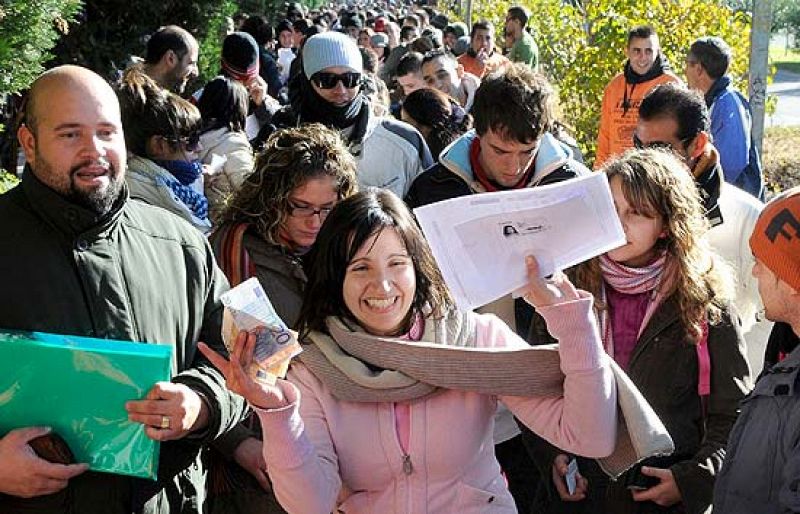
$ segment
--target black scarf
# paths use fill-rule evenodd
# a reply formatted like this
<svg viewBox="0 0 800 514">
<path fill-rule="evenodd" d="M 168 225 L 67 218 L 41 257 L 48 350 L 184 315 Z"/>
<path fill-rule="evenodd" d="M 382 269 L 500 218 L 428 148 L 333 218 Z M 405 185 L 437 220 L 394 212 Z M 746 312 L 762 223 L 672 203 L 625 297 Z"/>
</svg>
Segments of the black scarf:
<svg viewBox="0 0 800 514">
<path fill-rule="evenodd" d="M 295 79 L 298 94 L 292 98 L 292 108 L 299 117 L 300 123 L 319 123 L 335 129 L 342 130 L 355 126 L 351 132 L 348 142 L 351 146 L 360 144 L 366 131 L 369 114 L 369 104 L 362 90 L 349 104 L 342 106 L 335 106 L 318 95 L 304 74 L 299 74 Z"/>
<path fill-rule="evenodd" d="M 712 227 L 719 225 L 723 222 L 721 211 L 719 204 L 719 199 L 722 181 L 722 173 L 721 166 L 717 163 L 707 169 L 695 177 L 695 182 L 700 194 L 707 219 Z"/>
<path fill-rule="evenodd" d="M 786 356 L 797 348 L 800 343 L 800 337 L 794 333 L 792 327 L 788 323 L 782 322 L 776 322 L 770 334 L 765 352 L 764 367 L 759 377 L 767 372 L 773 366 L 779 362 Z"/>
<path fill-rule="evenodd" d="M 710 109 L 715 100 L 719 96 L 727 89 L 730 84 L 731 80 L 728 76 L 722 76 L 713 83 L 709 90 L 705 93 L 704 98 L 706 107 Z"/>
<path fill-rule="evenodd" d="M 623 109 L 623 115 L 627 114 L 628 109 L 631 107 L 629 98 L 633 96 L 633 92 L 637 84 L 646 82 L 656 78 L 663 74 L 664 72 L 671 71 L 671 65 L 660 51 L 650 69 L 644 74 L 638 74 L 632 68 L 629 60 L 625 62 L 624 69 L 624 75 L 626 83 L 624 88 Z M 629 93 L 628 89 L 628 84 L 632 85 Z"/>
</svg>

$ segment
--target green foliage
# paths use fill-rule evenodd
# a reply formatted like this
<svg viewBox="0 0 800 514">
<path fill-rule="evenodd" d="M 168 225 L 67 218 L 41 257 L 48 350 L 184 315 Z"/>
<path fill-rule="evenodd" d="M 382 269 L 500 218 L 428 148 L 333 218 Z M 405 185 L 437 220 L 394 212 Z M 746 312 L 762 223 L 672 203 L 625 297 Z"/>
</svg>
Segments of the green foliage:
<svg viewBox="0 0 800 514">
<path fill-rule="evenodd" d="M 796 0 L 772 0 L 772 5 L 773 19 L 772 28 L 773 32 L 780 30 L 786 30 L 789 34 L 793 36 L 795 48 L 800 48 L 800 3 Z"/>
<path fill-rule="evenodd" d="M 126 66 L 131 56 L 143 56 L 147 37 L 160 26 L 174 24 L 183 27 L 192 33 L 201 45 L 205 45 L 207 52 L 219 47 L 219 31 L 224 13 L 234 10 L 234 0 L 143 0 L 131 2 L 100 0 L 85 0 L 85 6 L 79 18 L 80 24 L 75 27 L 60 42 L 55 52 L 57 63 L 76 63 L 87 67 L 111 79 Z M 220 51 L 212 54 L 201 50 L 200 66 L 205 72 L 216 74 Z"/>
<path fill-rule="evenodd" d="M 560 0 L 523 0 L 514 4 L 526 5 L 534 14 L 530 23 L 533 35 L 539 45 L 541 69 L 558 89 L 563 120 L 571 127 L 589 162 L 593 159 L 604 87 L 614 75 L 622 71 L 627 31 L 636 25 L 651 24 L 660 36 L 662 51 L 681 77 L 686 53 L 692 41 L 703 35 L 715 35 L 724 39 L 735 52 L 730 72 L 742 91 L 747 91 L 745 80 L 747 71 L 750 27 L 750 16 L 744 11 L 735 12 L 724 5 L 722 0 L 586 0 L 569 4 Z M 487 18 L 502 28 L 506 10 L 513 4 L 508 0 L 483 1 L 475 10 L 474 19 Z"/>
<path fill-rule="evenodd" d="M 6 192 L 15 186 L 19 181 L 15 176 L 10 174 L 3 170 L 0 170 L 0 195 Z"/>
<path fill-rule="evenodd" d="M 4 0 L 0 5 L 0 97 L 27 88 L 30 84 L 43 70 L 43 64 L 52 56 L 48 53 L 60 35 L 67 32 L 69 22 L 76 14 L 81 4 L 80 0 Z"/>
<path fill-rule="evenodd" d="M 228 23 L 228 18 L 232 16 L 238 11 L 238 4 L 233 0 L 223 0 L 219 4 L 214 15 L 210 19 L 208 25 L 208 29 L 205 35 L 199 42 L 199 76 L 198 78 L 201 83 L 206 83 L 218 74 L 220 69 L 219 55 L 221 55 L 222 43 Z"/>
</svg>

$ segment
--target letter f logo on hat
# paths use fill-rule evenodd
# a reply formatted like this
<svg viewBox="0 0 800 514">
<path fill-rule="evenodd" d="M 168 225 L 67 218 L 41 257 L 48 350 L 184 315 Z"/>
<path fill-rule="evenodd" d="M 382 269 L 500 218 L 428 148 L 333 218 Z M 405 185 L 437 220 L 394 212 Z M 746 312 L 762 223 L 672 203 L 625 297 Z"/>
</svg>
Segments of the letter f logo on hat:
<svg viewBox="0 0 800 514">
<path fill-rule="evenodd" d="M 788 209 L 782 209 L 770 222 L 766 228 L 765 232 L 770 241 L 774 243 L 779 233 L 787 239 L 791 240 L 792 236 L 786 229 L 786 225 L 793 227 L 795 232 L 794 236 L 800 238 L 800 223 Z"/>
</svg>

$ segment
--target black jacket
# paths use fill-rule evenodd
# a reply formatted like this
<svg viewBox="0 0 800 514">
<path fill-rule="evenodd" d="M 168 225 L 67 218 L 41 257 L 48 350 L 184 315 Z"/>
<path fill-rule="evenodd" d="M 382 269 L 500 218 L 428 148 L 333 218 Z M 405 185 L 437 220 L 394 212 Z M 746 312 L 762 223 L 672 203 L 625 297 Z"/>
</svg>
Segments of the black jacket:
<svg viewBox="0 0 800 514">
<path fill-rule="evenodd" d="M 578 458 L 579 471 L 589 480 L 589 494 L 586 500 L 572 504 L 560 502 L 550 480 L 546 485 L 548 492 L 539 499 L 550 508 L 539 505 L 544 512 L 566 512 L 622 514 L 631 513 L 681 513 L 698 514 L 704 512 L 711 503 L 714 480 L 722 465 L 729 433 L 737 417 L 739 404 L 750 388 L 750 373 L 745 354 L 745 343 L 736 316 L 725 310 L 721 322 L 708 326 L 708 347 L 711 363 L 711 393 L 707 399 L 704 418 L 703 403 L 698 393 L 698 360 L 694 338 L 687 333 L 680 321 L 677 300 L 672 295 L 657 309 L 642 333 L 631 356 L 627 373 L 665 425 L 675 444 L 675 451 L 671 459 L 650 465 L 671 468 L 683 498 L 683 503 L 670 508 L 662 508 L 651 502 L 633 503 L 631 494 L 626 487 L 627 474 L 612 483 L 593 460 Z M 549 477 L 553 456 L 561 452 L 522 426 L 526 446 Z M 538 314 L 532 323 L 529 340 L 545 344 L 553 341 Z"/>
</svg>

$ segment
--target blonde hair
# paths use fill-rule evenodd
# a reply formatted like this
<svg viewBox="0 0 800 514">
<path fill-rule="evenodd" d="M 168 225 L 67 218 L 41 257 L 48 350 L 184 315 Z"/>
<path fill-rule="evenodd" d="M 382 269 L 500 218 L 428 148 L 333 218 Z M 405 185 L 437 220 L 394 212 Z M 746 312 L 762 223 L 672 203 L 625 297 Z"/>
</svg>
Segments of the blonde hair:
<svg viewBox="0 0 800 514">
<path fill-rule="evenodd" d="M 676 295 L 681 322 L 690 334 L 699 337 L 706 315 L 710 323 L 719 323 L 723 310 L 733 297 L 733 275 L 728 265 L 710 248 L 706 235 L 710 227 L 704 213 L 699 193 L 688 168 L 670 151 L 650 150 L 632 150 L 602 167 L 609 180 L 619 177 L 626 201 L 646 216 L 661 219 L 664 225 L 665 237 L 656 243 L 667 255 L 661 293 L 665 296 Z M 587 289 L 598 298 L 604 281 L 596 258 L 578 267 L 576 274 L 578 286 Z M 598 303 L 598 309 L 606 309 L 605 305 Z"/>
</svg>

